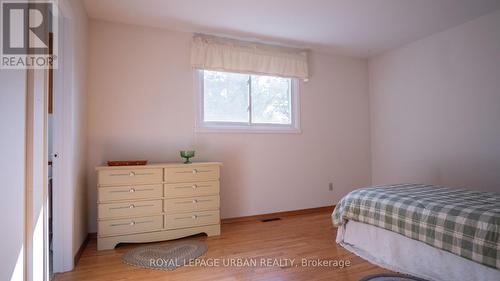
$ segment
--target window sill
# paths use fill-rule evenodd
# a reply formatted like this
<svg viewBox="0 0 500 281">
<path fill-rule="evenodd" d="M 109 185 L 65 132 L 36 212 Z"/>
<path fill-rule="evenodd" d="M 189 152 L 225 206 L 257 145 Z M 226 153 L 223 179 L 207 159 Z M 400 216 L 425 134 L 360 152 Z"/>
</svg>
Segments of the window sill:
<svg viewBox="0 0 500 281">
<path fill-rule="evenodd" d="M 285 127 L 279 128 L 281 127 L 254 126 L 211 126 L 203 126 L 201 127 L 195 127 L 195 133 L 246 133 L 269 134 L 303 134 L 300 128 Z"/>
</svg>

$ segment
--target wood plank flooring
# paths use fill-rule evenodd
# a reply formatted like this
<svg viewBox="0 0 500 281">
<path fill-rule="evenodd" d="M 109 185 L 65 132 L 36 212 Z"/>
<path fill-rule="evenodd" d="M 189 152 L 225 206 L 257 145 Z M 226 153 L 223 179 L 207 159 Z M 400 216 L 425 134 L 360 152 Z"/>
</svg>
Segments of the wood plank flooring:
<svg viewBox="0 0 500 281">
<path fill-rule="evenodd" d="M 85 280 L 104 281 L 153 280 L 151 281 L 168 280 L 267 280 L 273 281 L 292 280 L 337 280 L 356 281 L 364 276 L 389 271 L 369 263 L 345 250 L 335 243 L 336 228 L 331 225 L 330 212 L 316 213 L 285 217 L 281 220 L 266 222 L 255 221 L 222 224 L 221 236 L 207 238 L 203 235 L 196 236 L 189 238 L 207 241 L 209 248 L 208 252 L 201 257 L 205 260 L 219 259 L 222 266 L 224 260 L 253 258 L 259 260 L 263 258 L 278 259 L 294 259 L 299 266 L 241 267 L 182 267 L 172 271 L 167 271 L 144 269 L 123 264 L 120 259 L 123 254 L 138 244 L 131 244 L 120 245 L 113 250 L 101 251 L 96 251 L 96 239 L 91 240 L 83 252 L 80 260 L 74 271 L 55 275 L 55 281 Z M 319 267 L 301 266 L 302 259 L 311 260 L 350 260 L 351 266 L 342 268 L 334 267 Z"/>
</svg>

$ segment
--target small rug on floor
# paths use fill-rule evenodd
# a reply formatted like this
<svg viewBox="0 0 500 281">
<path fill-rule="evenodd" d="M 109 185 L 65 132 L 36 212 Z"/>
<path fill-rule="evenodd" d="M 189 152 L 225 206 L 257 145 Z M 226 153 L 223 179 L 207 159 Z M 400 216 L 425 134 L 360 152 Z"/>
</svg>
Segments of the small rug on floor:
<svg viewBox="0 0 500 281">
<path fill-rule="evenodd" d="M 359 280 L 360 281 L 427 281 L 427 280 L 407 275 L 395 274 L 377 274 L 373 275 L 367 276 Z"/>
<path fill-rule="evenodd" d="M 144 268 L 164 270 L 173 270 L 179 267 L 187 264 L 192 260 L 204 254 L 208 248 L 207 244 L 204 242 L 193 240 L 187 240 L 185 241 L 177 241 L 164 244 L 137 247 L 129 251 L 122 256 L 122 261 L 127 264 Z"/>
</svg>

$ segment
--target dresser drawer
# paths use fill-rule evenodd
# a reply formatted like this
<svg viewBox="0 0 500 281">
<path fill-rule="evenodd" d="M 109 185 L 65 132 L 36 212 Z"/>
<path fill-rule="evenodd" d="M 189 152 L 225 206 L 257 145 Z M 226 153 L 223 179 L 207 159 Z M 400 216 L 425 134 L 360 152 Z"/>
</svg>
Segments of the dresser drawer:
<svg viewBox="0 0 500 281">
<path fill-rule="evenodd" d="M 177 213 L 197 211 L 212 210 L 219 210 L 219 196 L 205 196 L 203 197 L 195 197 L 172 199 L 165 199 L 165 212 L 170 213 Z"/>
<path fill-rule="evenodd" d="M 163 218 L 162 214 L 157 216 L 152 216 L 146 217 L 125 219 L 98 221 L 99 233 L 100 236 L 106 236 L 121 235 L 135 233 L 147 232 L 151 231 L 160 230 L 163 228 Z"/>
<path fill-rule="evenodd" d="M 176 168 L 165 168 L 165 181 L 168 183 L 183 182 L 202 181 L 219 180 L 219 166 L 206 166 L 186 165 L 186 167 Z"/>
<path fill-rule="evenodd" d="M 163 211 L 163 200 L 156 200 L 152 201 L 135 201 L 119 203 L 98 204 L 98 214 L 99 218 L 126 217 L 140 216 L 156 214 L 161 214 Z"/>
<path fill-rule="evenodd" d="M 159 183 L 163 182 L 163 169 L 159 168 L 147 169 L 133 168 L 131 169 L 102 170 L 98 174 L 98 184 L 103 185 L 135 184 Z"/>
<path fill-rule="evenodd" d="M 174 229 L 191 227 L 198 226 L 216 224 L 220 223 L 219 211 L 203 211 L 199 212 L 193 212 L 187 213 L 166 215 L 166 229 Z"/>
<path fill-rule="evenodd" d="M 134 185 L 128 186 L 106 187 L 102 187 L 98 188 L 98 198 L 99 202 L 119 200 L 149 199 L 148 198 L 154 199 L 163 197 L 163 184 L 157 184 L 155 185 Z"/>
<path fill-rule="evenodd" d="M 219 181 L 209 181 L 207 182 L 192 182 L 169 184 L 165 184 L 165 198 L 189 197 L 194 197 L 210 195 L 215 195 L 219 193 Z"/>
</svg>

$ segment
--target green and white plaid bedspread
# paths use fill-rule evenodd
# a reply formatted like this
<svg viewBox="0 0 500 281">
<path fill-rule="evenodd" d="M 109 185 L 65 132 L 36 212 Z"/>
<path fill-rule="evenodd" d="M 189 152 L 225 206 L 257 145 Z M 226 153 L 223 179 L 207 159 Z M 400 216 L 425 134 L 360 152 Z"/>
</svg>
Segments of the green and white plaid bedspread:
<svg viewBox="0 0 500 281">
<path fill-rule="evenodd" d="M 348 220 L 352 220 L 372 225 L 389 230 L 493 268 L 500 269 L 500 194 L 459 189 L 440 186 L 416 184 L 398 184 L 371 187 L 358 189 L 345 196 L 337 205 L 332 215 L 334 225 L 339 226 Z"/>
</svg>

